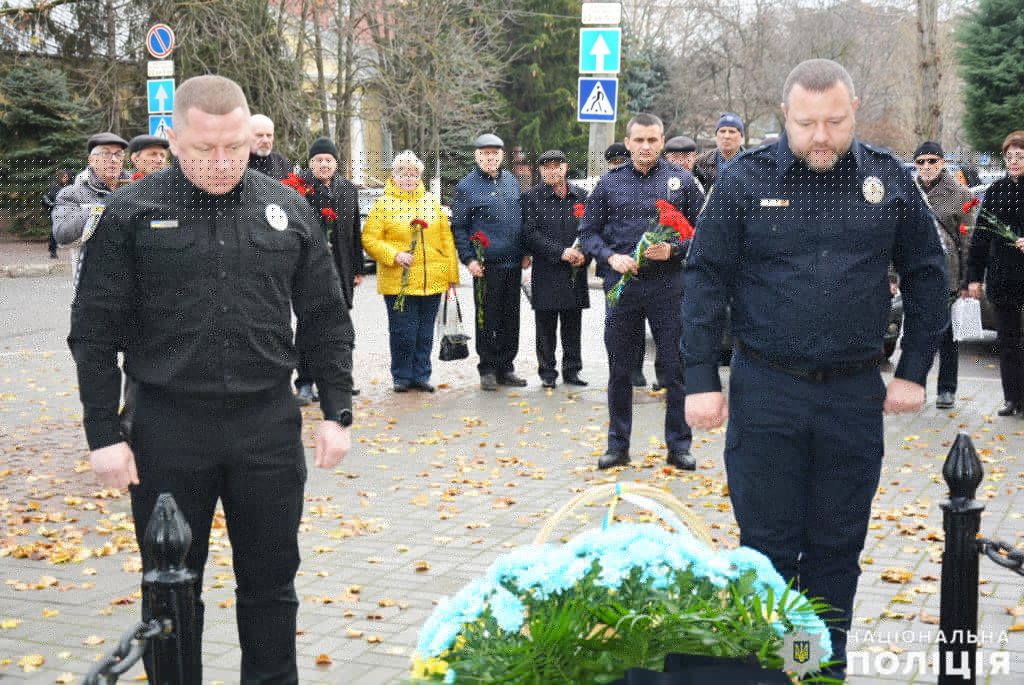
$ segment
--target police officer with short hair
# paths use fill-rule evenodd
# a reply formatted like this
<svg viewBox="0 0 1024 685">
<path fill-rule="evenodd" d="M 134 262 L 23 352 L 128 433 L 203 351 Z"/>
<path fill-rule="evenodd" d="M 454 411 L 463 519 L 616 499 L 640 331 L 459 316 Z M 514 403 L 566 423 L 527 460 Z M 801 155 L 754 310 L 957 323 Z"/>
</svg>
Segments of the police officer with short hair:
<svg viewBox="0 0 1024 685">
<path fill-rule="evenodd" d="M 696 218 L 704 199 L 691 174 L 661 158 L 665 129 L 660 119 L 650 114 L 638 114 L 627 123 L 625 144 L 631 154 L 631 161 L 602 175 L 586 204 L 586 212 L 579 231 L 584 252 L 597 261 L 598 275 L 603 277 L 605 293 L 614 287 L 622 274 L 629 272 L 636 277 L 627 283 L 616 305 L 606 307 L 605 342 L 609 362 L 608 401 L 610 419 L 606 453 L 599 459 L 599 468 L 628 465 L 632 420 L 631 372 L 636 369 L 644 340 L 644 318 L 650 322 L 656 347 L 656 370 L 659 381 L 667 387 L 665 430 L 668 463 L 681 469 L 695 469 L 690 450 L 693 435 L 683 419 L 684 381 L 680 351 L 683 244 L 677 241 L 658 243 L 646 249 L 642 269 L 632 257 L 636 244 L 658 219 L 656 200 L 667 200 L 688 218 Z"/>
<path fill-rule="evenodd" d="M 324 417 L 316 437 L 315 464 L 333 469 L 350 447 L 352 325 L 318 220 L 308 203 L 292 189 L 246 167 L 249 151 L 249 112 L 244 94 L 235 82 L 211 74 L 187 80 L 177 89 L 170 142 L 178 160 L 171 169 L 148 176 L 111 196 L 84 261 L 68 341 L 76 363 L 92 468 L 106 487 L 131 487 L 132 512 L 140 545 L 158 495 L 170 491 L 192 530 L 192 543 L 185 564 L 202 579 L 215 505 L 221 500 L 233 549 L 242 684 L 297 684 L 295 575 L 299 565 L 298 533 L 307 469 L 301 437 L 302 418 L 288 384 L 300 348 L 319 386 Z M 120 388 L 117 352 L 124 351 L 125 371 L 137 388 L 131 433 L 123 434 L 118 415 Z M 294 308 L 299 332 L 294 346 L 290 319 Z M 185 674 L 188 683 L 202 683 L 201 671 Z M 153 569 L 154 561 L 143 548 L 143 569 Z M 204 607 L 196 607 L 201 631 Z"/>
<path fill-rule="evenodd" d="M 790 73 L 783 90 L 785 133 L 777 143 L 741 154 L 720 173 L 707 206 L 700 216 L 685 268 L 684 345 L 687 379 L 686 418 L 694 428 L 713 429 L 729 418 L 724 455 L 729 489 L 742 543 L 766 554 L 784 577 L 835 608 L 830 629 L 835 658 L 844 663 L 846 640 L 872 500 L 878 484 L 883 453 L 883 413 L 913 412 L 923 405 L 925 379 L 941 334 L 948 321 L 944 260 L 931 213 L 911 177 L 895 157 L 854 140 L 854 114 L 859 104 L 848 72 L 836 62 L 821 59 L 803 62 Z M 906 310 L 902 356 L 887 390 L 878 369 L 890 304 L 888 268 L 893 262 L 900 275 Z M 728 407 L 722 392 L 717 370 L 725 313 L 730 303 L 736 345 L 732 359 Z M 842 664 L 829 675 L 844 677 Z"/>
</svg>

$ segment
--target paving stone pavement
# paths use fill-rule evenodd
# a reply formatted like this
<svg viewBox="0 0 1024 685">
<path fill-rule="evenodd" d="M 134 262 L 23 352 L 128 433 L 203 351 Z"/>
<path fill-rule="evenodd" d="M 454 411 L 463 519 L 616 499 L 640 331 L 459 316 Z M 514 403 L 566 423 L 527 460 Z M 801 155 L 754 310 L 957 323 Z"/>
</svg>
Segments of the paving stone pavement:
<svg viewBox="0 0 1024 685">
<path fill-rule="evenodd" d="M 600 304 L 585 313 L 585 370 L 590 388 L 542 390 L 534 374 L 532 315 L 524 312 L 519 372 L 531 379 L 527 388 L 488 393 L 479 391 L 473 363 L 434 363 L 438 394 L 391 394 L 387 380 L 388 358 L 377 296 L 363 292 L 355 316 L 360 336 L 355 377 L 365 393 L 357 398 L 353 451 L 336 471 L 311 469 L 300 537 L 304 563 L 296 583 L 300 600 L 298 648 L 301 682 L 375 685 L 403 680 L 418 630 L 439 597 L 455 592 L 509 548 L 530 542 L 551 513 L 581 489 L 616 479 L 651 483 L 668 489 L 708 522 L 718 545 L 735 545 L 738 537 L 726 492 L 722 457 L 724 431 L 698 432 L 695 439 L 696 473 L 678 472 L 664 465 L 661 395 L 637 391 L 632 466 L 613 474 L 596 471 L 595 463 L 603 449 L 607 418 Z M 126 495 L 101 489 L 88 469 L 72 363 L 59 336 L 32 336 L 32 317 L 23 317 L 25 348 L 15 339 L 0 350 L 0 679 L 14 683 L 80 682 L 89 669 L 139 617 L 137 558 Z M 946 492 L 940 470 L 950 443 L 960 429 L 972 435 L 987 473 L 980 489 L 983 534 L 1023 546 L 1024 422 L 993 416 L 1001 398 L 991 349 L 982 348 L 962 372 L 957 410 L 943 413 L 930 404 L 919 414 L 886 419 L 887 456 L 865 552 L 854 621 L 855 636 L 870 656 L 883 650 L 901 660 L 898 674 L 853 676 L 850 683 L 935 683 L 933 674 L 907 675 L 901 670 L 911 652 L 935 649 L 929 636 L 937 633 L 942 519 L 939 504 Z M 205 591 L 207 626 L 203 645 L 206 682 L 237 683 L 238 659 L 230 549 L 223 526 L 214 528 Z M 982 632 L 1008 641 L 987 647 L 1010 651 L 1011 673 L 977 682 L 1004 685 L 1024 680 L 1024 644 L 1019 613 L 1024 601 L 1022 578 L 982 558 L 979 620 Z M 562 527 L 562 536 L 597 524 L 604 510 L 595 506 Z M 311 448 L 317 410 L 305 409 L 305 442 Z M 36 671 L 18 665 L 34 654 L 45 659 Z M 899 571 L 904 572 L 905 583 L 886 582 Z M 131 681 L 142 672 L 136 667 L 122 680 Z"/>
</svg>

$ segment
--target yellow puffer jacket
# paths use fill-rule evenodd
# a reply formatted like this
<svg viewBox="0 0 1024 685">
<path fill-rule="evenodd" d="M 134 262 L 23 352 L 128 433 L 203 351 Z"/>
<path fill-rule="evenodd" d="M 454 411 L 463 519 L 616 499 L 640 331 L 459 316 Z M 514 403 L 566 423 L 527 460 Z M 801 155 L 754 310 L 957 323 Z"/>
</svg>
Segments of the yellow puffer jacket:
<svg viewBox="0 0 1024 685">
<path fill-rule="evenodd" d="M 410 267 L 407 295 L 431 295 L 444 292 L 450 285 L 459 283 L 457 254 L 448 218 L 436 196 L 425 191 L 422 182 L 413 191 L 404 191 L 388 179 L 384 195 L 376 201 L 367 218 L 362 230 L 362 243 L 365 250 L 377 262 L 377 280 L 378 292 L 385 295 L 396 295 L 400 293 L 403 267 L 394 264 L 396 254 L 410 249 L 413 232 L 411 221 L 417 218 L 422 219 L 428 224 L 416 246 L 413 263 Z"/>
</svg>

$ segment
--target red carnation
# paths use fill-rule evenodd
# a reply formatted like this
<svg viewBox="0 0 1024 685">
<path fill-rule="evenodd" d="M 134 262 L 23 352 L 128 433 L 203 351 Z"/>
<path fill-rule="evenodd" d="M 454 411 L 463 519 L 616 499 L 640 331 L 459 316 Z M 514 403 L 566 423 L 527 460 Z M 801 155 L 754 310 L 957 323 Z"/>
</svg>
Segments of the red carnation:
<svg viewBox="0 0 1024 685">
<path fill-rule="evenodd" d="M 694 234 L 694 229 L 685 216 L 669 202 L 660 199 L 656 201 L 656 206 L 660 213 L 660 224 L 674 229 L 679 236 L 680 240 L 685 241 L 691 239 Z"/>
<path fill-rule="evenodd" d="M 418 227 L 422 230 L 428 229 L 428 225 L 426 221 L 420 218 L 414 218 L 409 224 L 414 228 Z"/>
<path fill-rule="evenodd" d="M 337 221 L 337 214 L 333 209 L 329 208 L 325 208 L 321 210 L 321 215 L 323 219 L 329 222 Z"/>
<path fill-rule="evenodd" d="M 977 198 L 976 198 L 964 203 L 962 207 L 962 211 L 964 214 L 969 213 L 972 209 L 980 204 L 980 200 Z"/>
<path fill-rule="evenodd" d="M 292 188 L 301 195 L 306 196 L 312 194 L 313 190 L 303 179 L 294 173 L 292 173 L 280 182 L 284 185 Z"/>
<path fill-rule="evenodd" d="M 585 214 L 585 205 L 582 203 L 576 203 L 574 206 L 574 216 L 577 218 L 583 218 Z"/>
<path fill-rule="evenodd" d="M 479 244 L 483 248 L 489 248 L 491 245 L 490 241 L 486 234 L 482 231 L 479 230 L 470 235 L 469 240 L 472 244 L 474 242 Z"/>
<path fill-rule="evenodd" d="M 141 179 L 145 177 L 144 173 L 140 171 L 136 171 L 132 176 L 131 179 L 133 182 Z"/>
<path fill-rule="evenodd" d="M 967 226 L 963 223 L 962 222 L 959 226 L 959 231 L 961 235 L 966 235 L 968 234 L 968 230 Z"/>
</svg>

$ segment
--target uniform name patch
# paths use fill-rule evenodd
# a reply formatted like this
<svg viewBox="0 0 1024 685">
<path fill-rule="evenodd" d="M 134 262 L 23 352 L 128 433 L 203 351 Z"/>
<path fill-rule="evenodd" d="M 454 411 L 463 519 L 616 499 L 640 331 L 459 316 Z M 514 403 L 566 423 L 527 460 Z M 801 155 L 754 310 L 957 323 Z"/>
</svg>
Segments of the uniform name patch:
<svg viewBox="0 0 1024 685">
<path fill-rule="evenodd" d="M 760 207 L 788 207 L 791 202 L 787 199 L 765 198 L 761 198 L 760 203 Z"/>
<path fill-rule="evenodd" d="M 176 220 L 151 220 L 150 225 L 151 229 L 165 229 L 178 228 L 180 223 Z"/>
</svg>

